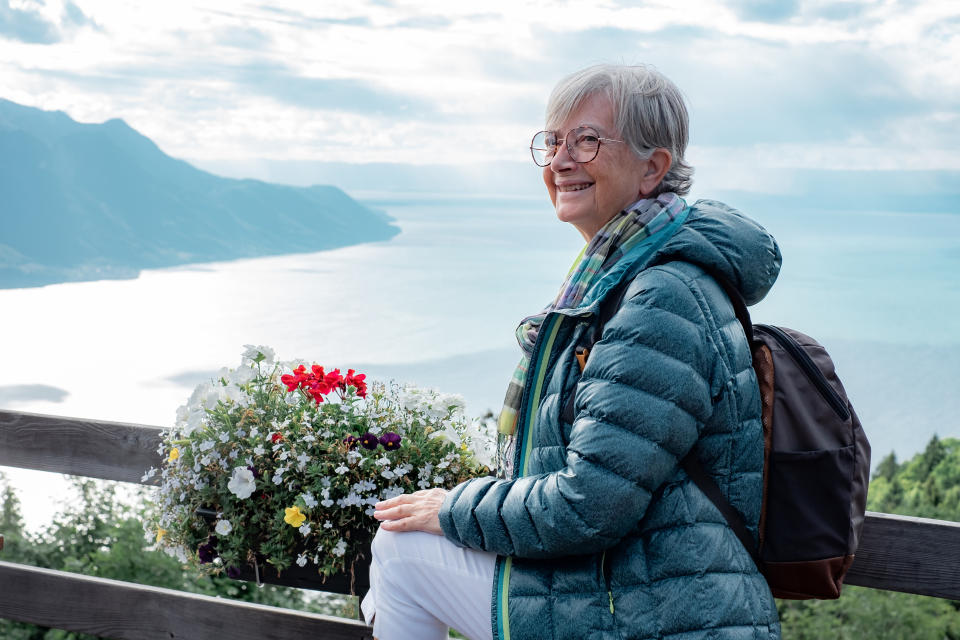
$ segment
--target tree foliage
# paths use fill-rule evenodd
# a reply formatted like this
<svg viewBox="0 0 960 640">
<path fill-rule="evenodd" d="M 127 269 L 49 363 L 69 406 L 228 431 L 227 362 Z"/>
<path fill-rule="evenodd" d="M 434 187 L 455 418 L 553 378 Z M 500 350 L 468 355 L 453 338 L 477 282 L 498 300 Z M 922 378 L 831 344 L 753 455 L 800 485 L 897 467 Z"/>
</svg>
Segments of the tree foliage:
<svg viewBox="0 0 960 640">
<path fill-rule="evenodd" d="M 784 640 L 811 640 L 823 638 L 853 639 L 868 638 L 899 640 L 960 640 L 960 603 L 937 598 L 847 586 L 840 599 L 832 601 L 778 601 Z M 934 436 L 923 451 L 904 463 L 898 463 L 893 452 L 882 459 L 875 469 L 868 491 L 868 509 L 873 511 L 954 521 L 960 521 L 960 439 Z"/>
</svg>

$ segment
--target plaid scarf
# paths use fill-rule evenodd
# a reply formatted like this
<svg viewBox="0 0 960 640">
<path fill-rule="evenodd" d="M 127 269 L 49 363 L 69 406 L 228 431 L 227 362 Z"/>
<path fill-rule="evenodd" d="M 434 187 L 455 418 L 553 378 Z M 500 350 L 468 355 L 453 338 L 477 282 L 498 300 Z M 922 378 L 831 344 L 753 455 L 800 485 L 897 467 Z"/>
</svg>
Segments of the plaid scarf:
<svg viewBox="0 0 960 640">
<path fill-rule="evenodd" d="M 555 300 L 539 313 L 524 319 L 516 330 L 517 339 L 523 353 L 510 381 L 498 422 L 499 439 L 498 446 L 498 465 L 502 471 L 512 460 L 513 440 L 531 355 L 541 326 L 548 313 L 560 309 L 572 309 L 578 307 L 587 297 L 588 292 L 617 261 L 639 243 L 671 222 L 685 208 L 685 202 L 673 192 L 660 194 L 656 199 L 643 199 L 617 214 L 597 232 L 574 262 Z"/>
</svg>

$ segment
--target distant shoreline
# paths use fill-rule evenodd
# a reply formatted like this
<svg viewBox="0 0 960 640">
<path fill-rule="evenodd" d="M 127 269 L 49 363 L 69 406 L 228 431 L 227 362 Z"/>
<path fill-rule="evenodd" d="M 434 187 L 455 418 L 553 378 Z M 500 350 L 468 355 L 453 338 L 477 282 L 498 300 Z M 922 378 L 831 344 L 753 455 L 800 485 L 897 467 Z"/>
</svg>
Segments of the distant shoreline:
<svg viewBox="0 0 960 640">
<path fill-rule="evenodd" d="M 294 250 L 259 253 L 252 255 L 238 255 L 234 257 L 211 256 L 207 259 L 192 258 L 184 261 L 172 261 L 168 264 L 154 264 L 141 266 L 121 265 L 82 265 L 75 267 L 56 267 L 44 265 L 28 265 L 32 269 L 27 273 L 17 269 L 0 267 L 0 290 L 32 289 L 61 284 L 135 280 L 141 276 L 144 271 L 177 268 L 189 270 L 203 269 L 203 265 L 213 265 L 219 263 L 322 252 L 366 244 L 389 241 L 401 233 L 401 229 L 395 225 L 389 225 L 395 232 L 385 237 L 320 247 L 313 251 Z"/>
</svg>

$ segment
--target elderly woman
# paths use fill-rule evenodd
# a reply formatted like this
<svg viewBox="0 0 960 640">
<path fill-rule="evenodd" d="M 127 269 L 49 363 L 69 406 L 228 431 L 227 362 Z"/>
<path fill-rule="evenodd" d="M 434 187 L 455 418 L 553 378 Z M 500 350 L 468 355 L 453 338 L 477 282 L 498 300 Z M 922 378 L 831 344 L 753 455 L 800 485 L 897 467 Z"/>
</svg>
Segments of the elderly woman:
<svg viewBox="0 0 960 640">
<path fill-rule="evenodd" d="M 595 66 L 566 77 L 553 91 L 547 109 L 547 130 L 534 135 L 531 149 L 559 219 L 576 227 L 587 243 L 553 303 L 517 328 L 524 357 L 514 375 L 500 419 L 500 432 L 508 444 L 504 477 L 475 478 L 447 492 L 436 489 L 400 496 L 375 505 L 382 526 L 374 541 L 370 590 L 362 608 L 380 640 L 445 638 L 449 626 L 472 638 L 529 639 L 772 639 L 780 636 L 777 612 L 767 583 L 722 515 L 685 472 L 682 460 L 692 454 L 756 536 L 760 508 L 763 460 L 759 394 L 746 339 L 729 300 L 712 275 L 718 273 L 740 290 L 749 305 L 762 299 L 777 277 L 781 258 L 776 243 L 764 229 L 727 206 L 713 201 L 684 202 L 693 170 L 684 160 L 689 119 L 680 92 L 668 79 L 649 67 Z"/>
</svg>

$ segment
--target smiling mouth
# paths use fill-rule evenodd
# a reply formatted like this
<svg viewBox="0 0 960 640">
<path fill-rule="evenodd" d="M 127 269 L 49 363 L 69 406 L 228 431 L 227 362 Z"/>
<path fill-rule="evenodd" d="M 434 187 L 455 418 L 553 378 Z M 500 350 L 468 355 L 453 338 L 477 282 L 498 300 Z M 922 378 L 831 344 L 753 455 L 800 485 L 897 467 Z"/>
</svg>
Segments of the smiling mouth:
<svg viewBox="0 0 960 640">
<path fill-rule="evenodd" d="M 579 183 L 581 184 L 563 185 L 558 185 L 557 188 L 558 191 L 564 193 L 569 192 L 573 192 L 583 190 L 593 186 L 593 183 Z"/>
</svg>

